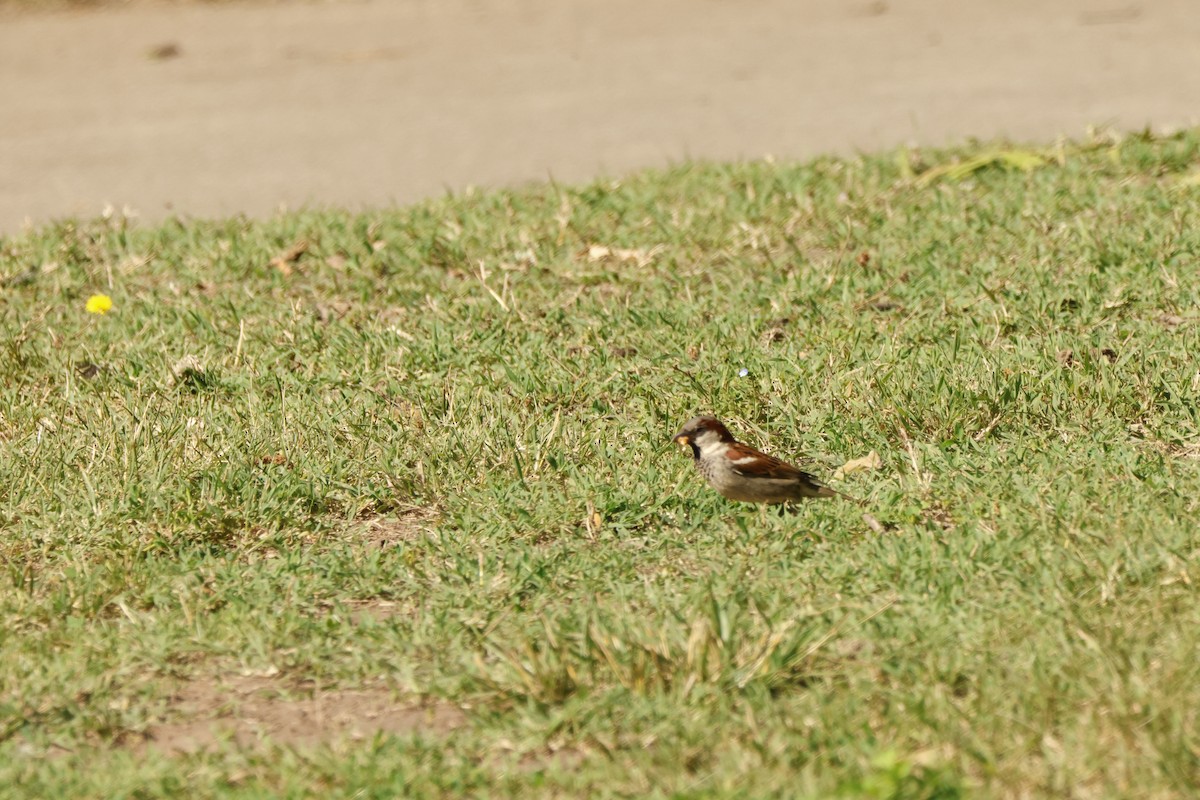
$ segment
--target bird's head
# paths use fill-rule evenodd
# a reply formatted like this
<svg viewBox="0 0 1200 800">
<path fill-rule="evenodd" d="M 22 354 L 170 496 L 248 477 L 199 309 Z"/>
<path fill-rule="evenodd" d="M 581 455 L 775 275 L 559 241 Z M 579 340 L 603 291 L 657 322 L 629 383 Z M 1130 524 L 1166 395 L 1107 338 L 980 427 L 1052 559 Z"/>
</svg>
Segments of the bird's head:
<svg viewBox="0 0 1200 800">
<path fill-rule="evenodd" d="M 727 428 L 713 415 L 701 415 L 693 418 L 687 422 L 673 438 L 674 442 L 684 446 L 691 446 L 694 458 L 700 458 L 702 453 L 732 442 L 734 438 Z"/>
</svg>

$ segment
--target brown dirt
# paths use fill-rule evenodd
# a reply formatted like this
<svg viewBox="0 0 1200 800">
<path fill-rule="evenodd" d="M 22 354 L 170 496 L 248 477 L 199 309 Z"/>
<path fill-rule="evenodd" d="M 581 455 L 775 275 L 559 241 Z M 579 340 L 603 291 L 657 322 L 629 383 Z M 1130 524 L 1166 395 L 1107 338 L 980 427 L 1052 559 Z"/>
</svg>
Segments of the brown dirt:
<svg viewBox="0 0 1200 800">
<path fill-rule="evenodd" d="M 135 6 L 66 13 L 5 13 L 0 28 L 0 158 L 0 233 L 16 231 L 23 223 L 129 205 L 147 218 L 265 213 L 309 203 L 359 208 L 413 200 L 464 187 L 554 178 L 570 181 L 692 158 L 797 157 L 917 143 L 938 144 L 968 136 L 1034 138 L 1081 135 L 1093 123 L 1129 128 L 1197 124 L 1200 79 L 1200 19 L 1193 0 L 783 0 L 497 0 L 357 0 L 338 3 Z"/>
<path fill-rule="evenodd" d="M 467 718 L 459 708 L 448 703 L 415 704 L 398 699 L 388 688 L 318 690 L 291 687 L 276 677 L 232 676 L 217 678 L 198 678 L 181 685 L 172 699 L 170 719 L 150 728 L 140 747 L 174 755 L 206 751 L 228 742 L 244 748 L 263 743 L 286 746 L 307 747 L 347 740 L 361 740 L 379 734 L 432 737 L 445 735 L 467 724 Z"/>
<path fill-rule="evenodd" d="M 431 525 L 437 514 L 436 510 L 429 508 L 414 508 L 389 516 L 370 517 L 359 521 L 352 530 L 354 537 L 382 548 L 415 542 L 428 536 Z"/>
</svg>

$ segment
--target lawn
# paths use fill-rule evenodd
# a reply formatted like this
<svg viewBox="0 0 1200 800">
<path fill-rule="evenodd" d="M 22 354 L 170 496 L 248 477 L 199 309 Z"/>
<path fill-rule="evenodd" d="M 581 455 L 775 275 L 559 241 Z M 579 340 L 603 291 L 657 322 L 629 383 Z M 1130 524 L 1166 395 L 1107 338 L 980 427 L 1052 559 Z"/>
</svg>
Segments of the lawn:
<svg viewBox="0 0 1200 800">
<path fill-rule="evenodd" d="M 440 797 L 1175 797 L 1200 785 L 1200 362 L 1200 131 L 1167 137 L 1105 136 L 1029 150 L 994 145 L 791 163 L 693 164 L 584 185 L 473 192 L 369 215 L 318 209 L 268 220 L 180 221 L 146 227 L 115 218 L 48 225 L 0 243 L 0 797 Z M 697 411 L 716 412 L 747 442 L 798 463 L 865 504 L 816 500 L 787 515 L 725 501 L 707 487 L 669 437 Z M 112 298 L 107 314 L 87 311 L 92 295 Z M 876 468 L 837 470 L 876 452 Z"/>
</svg>

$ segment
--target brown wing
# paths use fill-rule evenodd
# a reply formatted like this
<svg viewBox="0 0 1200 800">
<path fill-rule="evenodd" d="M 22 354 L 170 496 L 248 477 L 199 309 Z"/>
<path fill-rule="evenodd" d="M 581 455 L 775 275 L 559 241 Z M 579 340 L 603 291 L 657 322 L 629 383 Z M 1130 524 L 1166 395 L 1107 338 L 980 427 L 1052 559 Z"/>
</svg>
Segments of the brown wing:
<svg viewBox="0 0 1200 800">
<path fill-rule="evenodd" d="M 794 479 L 801 476 L 812 478 L 810 475 L 779 459 L 761 452 L 744 444 L 735 442 L 727 447 L 725 455 L 732 463 L 735 471 L 748 477 L 787 479 Z"/>
<path fill-rule="evenodd" d="M 761 452 L 742 443 L 734 442 L 727 447 L 725 455 L 732 463 L 733 470 L 746 477 L 784 480 L 793 481 L 803 487 L 803 493 L 808 496 L 825 497 L 837 496 L 839 493 L 827 487 L 813 476 L 779 459 Z"/>
</svg>

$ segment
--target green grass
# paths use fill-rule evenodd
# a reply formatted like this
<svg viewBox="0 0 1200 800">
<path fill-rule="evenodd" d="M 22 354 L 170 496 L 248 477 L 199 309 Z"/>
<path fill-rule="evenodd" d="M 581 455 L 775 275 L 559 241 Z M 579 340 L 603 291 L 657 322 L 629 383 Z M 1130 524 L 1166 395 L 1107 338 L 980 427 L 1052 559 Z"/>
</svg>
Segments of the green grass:
<svg viewBox="0 0 1200 800">
<path fill-rule="evenodd" d="M 578 187 L 548 186 L 464 195 L 367 216 L 320 210 L 264 221 L 174 222 L 148 229 L 102 220 L 53 225 L 0 244 L 0 797 L 355 796 L 897 797 L 1172 797 L 1200 785 L 1200 459 L 1200 192 L 1181 183 L 1200 159 L 1200 133 L 1061 147 L 1019 170 L 981 149 L 787 164 L 691 165 Z M 289 692 L 383 686 L 402 704 L 445 701 L 466 711 L 466 726 L 307 747 L 268 742 L 165 757 L 141 740 L 182 713 L 172 699 L 180 684 L 242 673 L 272 674 Z M 883 466 L 836 482 L 887 528 L 876 534 L 853 503 L 813 502 L 788 517 L 726 502 L 706 488 L 668 437 L 700 409 L 720 414 L 745 439 L 830 477 L 841 463 L 877 450 Z M 110 294 L 116 307 L 104 317 L 83 310 L 90 294 Z M 918 173 L 959 158 L 971 166 L 928 181 Z"/>
</svg>

